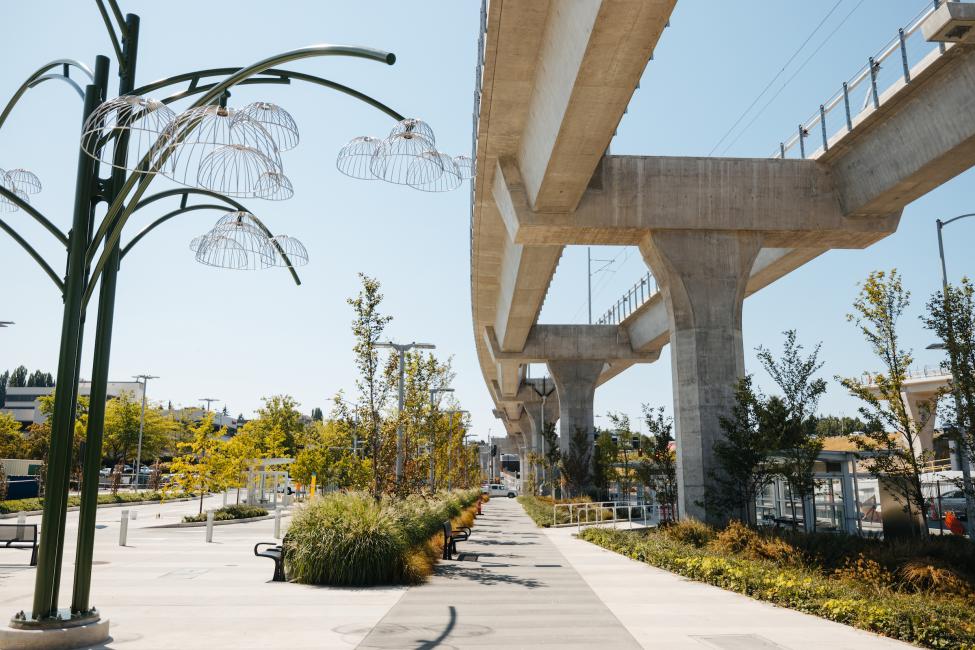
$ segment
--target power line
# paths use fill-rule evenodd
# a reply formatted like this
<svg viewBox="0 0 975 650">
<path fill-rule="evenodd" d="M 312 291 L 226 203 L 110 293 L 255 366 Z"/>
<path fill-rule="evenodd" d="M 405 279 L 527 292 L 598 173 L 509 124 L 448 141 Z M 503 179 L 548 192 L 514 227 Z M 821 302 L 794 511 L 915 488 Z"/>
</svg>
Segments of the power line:
<svg viewBox="0 0 975 650">
<path fill-rule="evenodd" d="M 838 0 L 818 24 L 775 75 L 742 113 L 723 136 L 719 140 L 708 154 L 709 157 L 715 152 L 722 143 L 734 130 L 751 110 L 774 84 L 792 62 L 815 35 L 823 25 L 841 4 L 845 0 Z"/>
<path fill-rule="evenodd" d="M 748 123 L 723 150 L 722 154 L 728 151 L 740 138 L 757 120 L 782 92 L 796 77 L 826 44 L 846 23 L 849 19 L 859 8 L 863 4 L 864 0 L 859 0 L 851 10 L 836 26 L 819 45 L 803 62 L 795 71 L 756 114 L 752 118 Z"/>
</svg>

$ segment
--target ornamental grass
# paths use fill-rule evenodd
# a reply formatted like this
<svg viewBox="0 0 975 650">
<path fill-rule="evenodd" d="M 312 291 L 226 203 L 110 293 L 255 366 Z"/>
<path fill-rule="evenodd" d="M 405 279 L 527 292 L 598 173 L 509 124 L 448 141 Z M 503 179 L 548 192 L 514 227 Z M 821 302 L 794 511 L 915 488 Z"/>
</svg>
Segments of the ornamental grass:
<svg viewBox="0 0 975 650">
<path fill-rule="evenodd" d="M 291 581 L 307 584 L 346 586 L 363 586 L 417 583 L 430 574 L 442 550 L 442 522 L 450 520 L 454 526 L 469 525 L 473 518 L 473 505 L 479 497 L 477 490 L 456 490 L 431 496 L 414 495 L 404 498 L 384 498 L 378 501 L 366 493 L 337 493 L 313 500 L 295 513 L 284 540 L 286 571 Z"/>
</svg>

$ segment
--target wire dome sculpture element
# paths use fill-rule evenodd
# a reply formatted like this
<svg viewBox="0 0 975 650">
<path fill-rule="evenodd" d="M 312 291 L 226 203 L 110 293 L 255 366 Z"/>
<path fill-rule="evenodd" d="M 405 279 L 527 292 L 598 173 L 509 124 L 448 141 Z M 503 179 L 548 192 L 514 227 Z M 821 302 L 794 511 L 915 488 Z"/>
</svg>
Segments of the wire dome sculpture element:
<svg viewBox="0 0 975 650">
<path fill-rule="evenodd" d="M 0 196 L 0 212 L 5 212 L 9 213 L 18 211 L 20 209 L 18 205 L 4 196 Z M 29 195 L 22 191 L 15 188 L 4 186 L 19 198 L 25 202 L 29 203 Z"/>
<path fill-rule="evenodd" d="M 5 186 L 29 194 L 36 194 L 40 192 L 42 188 L 41 182 L 36 174 L 25 169 L 18 168 L 5 172 L 5 178 L 6 182 Z"/>
<path fill-rule="evenodd" d="M 262 199 L 278 201 L 291 199 L 294 194 L 293 186 L 289 178 L 282 173 L 275 171 L 268 171 L 261 175 L 257 182 L 256 188 L 257 196 Z"/>
<path fill-rule="evenodd" d="M 276 253 L 265 231 L 258 225 L 254 216 L 248 212 L 241 211 L 228 213 L 219 219 L 214 227 L 201 239 L 196 254 L 197 261 L 209 266 L 241 270 L 251 270 L 267 268 L 273 265 Z"/>
<path fill-rule="evenodd" d="M 189 248 L 192 252 L 196 253 L 199 249 L 206 235 L 195 236 L 189 243 Z"/>
<path fill-rule="evenodd" d="M 279 151 L 287 151 L 293 149 L 298 145 L 300 137 L 296 122 L 288 112 L 278 105 L 268 102 L 254 102 L 239 110 L 234 119 L 250 119 L 261 125 L 270 135 L 276 144 Z"/>
<path fill-rule="evenodd" d="M 305 246 L 296 238 L 285 235 L 278 235 L 271 239 L 273 249 L 273 243 L 277 243 L 285 254 L 290 262 L 292 267 L 304 266 L 308 264 L 309 260 L 308 252 Z M 272 266 L 287 267 L 288 264 L 275 247 L 274 251 L 275 255 L 273 259 Z"/>
<path fill-rule="evenodd" d="M 420 136 L 426 139 L 434 146 L 436 142 L 432 128 L 427 123 L 415 118 L 407 118 L 398 122 L 396 126 L 390 131 L 389 136 L 391 138 L 397 135 L 403 135 L 407 134 Z"/>
<path fill-rule="evenodd" d="M 200 160 L 196 182 L 197 186 L 231 197 L 254 197 L 263 198 L 277 191 L 276 185 L 266 183 L 263 190 L 259 186 L 262 178 L 269 174 L 278 174 L 276 165 L 272 160 L 256 149 L 245 145 L 232 144 L 216 148 Z"/>
<path fill-rule="evenodd" d="M 134 171 L 145 156 L 152 151 L 160 136 L 165 133 L 177 116 L 170 108 L 160 101 L 135 95 L 124 95 L 102 103 L 87 117 L 82 130 L 82 149 L 91 157 L 109 166 Z M 128 159 L 115 162 L 114 157 L 114 147 L 106 146 L 111 139 L 119 137 L 124 134 L 128 135 Z M 150 165 L 145 171 L 150 174 L 158 171 L 150 160 Z"/>
<path fill-rule="evenodd" d="M 350 177 L 365 180 L 377 179 L 371 170 L 371 164 L 382 142 L 380 139 L 369 136 L 361 136 L 355 138 L 345 145 L 339 152 L 336 164 L 339 171 Z"/>
<path fill-rule="evenodd" d="M 456 164 L 460 173 L 461 180 L 468 180 L 474 178 L 474 162 L 472 158 L 465 155 L 458 155 L 453 158 L 453 160 Z"/>
<path fill-rule="evenodd" d="M 245 150 L 255 151 L 271 162 L 262 171 L 283 171 L 279 149 L 270 134 L 260 124 L 232 108 L 216 105 L 208 105 L 189 109 L 176 117 L 172 124 L 170 134 L 172 139 L 168 151 L 171 157 L 163 172 L 168 178 L 182 185 L 198 188 L 201 179 L 209 179 L 211 183 L 235 188 L 237 197 L 256 197 L 256 183 L 261 174 L 236 178 L 232 176 L 231 169 L 245 171 L 261 164 L 261 160 Z M 227 174 L 222 178 L 214 172 L 223 169 Z M 224 151 L 211 158 L 219 149 Z"/>
<path fill-rule="evenodd" d="M 257 268 L 266 268 L 267 264 L 260 263 L 260 257 L 249 253 L 240 243 L 231 238 L 211 232 L 203 237 L 195 256 L 196 261 L 207 266 L 236 270 L 253 270 Z"/>
<path fill-rule="evenodd" d="M 407 173 L 407 184 L 417 190 L 432 192 L 444 192 L 456 189 L 462 182 L 460 169 L 454 160 L 449 155 L 436 151 L 428 151 L 412 164 Z"/>
<path fill-rule="evenodd" d="M 423 136 L 408 132 L 392 135 L 381 143 L 371 161 L 370 170 L 376 177 L 391 183 L 405 185 L 409 184 L 408 173 L 411 166 L 419 160 L 423 160 L 423 154 L 434 149 L 434 143 Z"/>
</svg>

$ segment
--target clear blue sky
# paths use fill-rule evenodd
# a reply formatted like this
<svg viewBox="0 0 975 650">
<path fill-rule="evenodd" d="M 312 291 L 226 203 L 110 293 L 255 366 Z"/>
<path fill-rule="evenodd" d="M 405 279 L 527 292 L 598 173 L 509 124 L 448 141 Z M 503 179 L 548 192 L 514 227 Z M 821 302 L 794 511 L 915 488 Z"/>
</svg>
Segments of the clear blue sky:
<svg viewBox="0 0 975 650">
<path fill-rule="evenodd" d="M 334 169 L 336 151 L 355 135 L 388 133 L 392 121 L 373 109 L 318 87 L 251 86 L 234 93 L 232 105 L 262 99 L 279 103 L 293 114 L 303 133 L 299 148 L 285 154 L 285 170 L 295 185 L 296 197 L 284 203 L 248 202 L 273 230 L 302 238 L 313 257 L 296 288 L 285 271 L 236 272 L 205 268 L 194 261 L 187 242 L 213 225 L 218 213 L 195 212 L 153 233 L 124 264 L 120 275 L 111 378 L 119 381 L 144 371 L 162 377 L 150 384 L 150 398 L 188 405 L 203 397 L 219 397 L 233 413 L 250 414 L 264 394 L 291 393 L 308 409 L 326 405 L 334 391 L 353 389 L 349 297 L 357 292 L 359 270 L 381 279 L 392 339 L 429 341 L 455 360 L 457 397 L 472 413 L 475 434 L 500 431 L 475 358 L 470 316 L 468 187 L 443 196 L 348 179 Z M 142 14 L 139 82 L 206 67 L 242 65 L 281 51 L 321 42 L 368 45 L 397 53 L 397 65 L 324 59 L 299 62 L 292 67 L 349 84 L 433 125 L 440 148 L 451 153 L 469 153 L 478 0 L 423 1 L 405 7 L 393 2 L 265 2 L 241 1 L 137 3 L 122 1 L 123 9 Z M 776 2 L 681 0 L 613 144 L 613 153 L 706 155 L 833 6 L 834 0 Z M 919 363 L 938 363 L 936 353 L 922 351 L 932 338 L 916 320 L 922 302 L 939 284 L 934 219 L 975 210 L 969 172 L 906 208 L 899 232 L 866 251 L 832 251 L 750 298 L 743 313 L 748 370 L 756 370 L 753 348 L 762 342 L 777 347 L 782 329 L 795 328 L 808 345 L 823 341 L 824 376 L 857 374 L 876 365 L 845 317 L 860 282 L 871 269 L 899 267 L 916 299 L 903 327 L 905 344 L 915 349 Z M 757 107 L 761 108 L 831 32 L 830 40 L 724 153 L 741 156 L 765 156 L 922 8 L 923 0 L 844 0 Z M 46 188 L 33 202 L 65 229 L 70 218 L 80 103 L 68 86 L 49 82 L 29 92 L 0 132 L 0 168 L 26 167 L 38 173 Z M 111 50 L 93 2 L 50 0 L 4 6 L 0 95 L 7 96 L 40 64 L 62 56 L 88 61 Z M 55 371 L 61 303 L 50 282 L 12 241 L 0 236 L 0 258 L 4 267 L 0 319 L 18 323 L 0 332 L 0 369 L 21 365 Z M 597 391 L 597 413 L 620 409 L 636 417 L 641 402 L 671 406 L 670 361 L 666 349 L 658 363 L 632 369 Z M 541 317 L 544 322 L 585 322 L 586 248 L 567 248 Z M 637 251 L 599 247 L 592 255 L 617 260 L 594 286 L 594 312 L 600 313 L 646 271 Z M 951 226 L 946 249 L 952 278 L 975 271 L 970 248 L 975 220 Z M 62 269 L 63 253 L 21 215 L 6 215 Z M 822 410 L 852 413 L 856 405 L 833 384 Z M 91 331 L 81 374 L 90 375 Z"/>
</svg>

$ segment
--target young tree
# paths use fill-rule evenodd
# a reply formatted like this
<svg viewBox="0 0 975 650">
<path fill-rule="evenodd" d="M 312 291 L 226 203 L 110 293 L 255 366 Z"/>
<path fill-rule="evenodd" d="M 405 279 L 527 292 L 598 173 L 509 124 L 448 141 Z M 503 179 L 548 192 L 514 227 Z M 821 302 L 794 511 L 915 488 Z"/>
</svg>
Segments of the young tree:
<svg viewBox="0 0 975 650">
<path fill-rule="evenodd" d="M 140 400 L 136 400 L 130 391 L 121 391 L 117 396 L 106 403 L 105 412 L 105 430 L 103 444 L 103 454 L 116 461 L 124 463 L 131 460 L 133 465 L 138 448 L 140 421 L 142 408 Z M 165 450 L 173 447 L 173 438 L 179 427 L 174 421 L 164 416 L 158 409 L 148 407 L 145 411 L 142 440 L 142 461 L 150 461 L 156 458 Z"/>
<path fill-rule="evenodd" d="M 735 404 L 729 417 L 723 417 L 719 420 L 726 437 L 714 443 L 713 450 L 717 468 L 709 472 L 711 483 L 707 488 L 705 498 L 708 505 L 713 506 L 727 515 L 734 515 L 750 525 L 757 525 L 755 504 L 757 495 L 774 480 L 776 469 L 770 459 L 771 455 L 779 446 L 780 428 L 772 424 L 777 420 L 765 407 L 763 397 L 754 390 L 751 376 L 746 376 L 739 380 L 735 390 Z"/>
<path fill-rule="evenodd" d="M 648 436 L 641 438 L 641 452 L 643 459 L 638 467 L 638 473 L 643 483 L 650 486 L 654 491 L 658 505 L 668 506 L 670 520 L 676 519 L 678 496 L 678 489 L 676 451 L 673 447 L 673 419 L 666 416 L 663 406 L 653 409 L 647 404 L 643 404 L 642 409 Z"/>
<path fill-rule="evenodd" d="M 562 477 L 565 482 L 570 496 L 583 494 L 591 483 L 591 464 L 593 447 L 589 433 L 577 428 L 571 436 L 568 454 L 562 457 L 561 462 Z"/>
<path fill-rule="evenodd" d="M 227 458 L 225 452 L 226 443 L 221 440 L 221 436 L 227 433 L 225 428 L 214 433 L 213 426 L 213 413 L 207 413 L 199 424 L 192 429 L 193 437 L 188 443 L 180 443 L 180 450 L 185 453 L 173 459 L 170 470 L 173 474 L 173 485 L 188 493 L 200 492 L 199 513 L 202 513 L 203 500 L 206 493 L 225 488 Z"/>
<path fill-rule="evenodd" d="M 806 529 L 813 530 L 815 526 L 815 509 L 807 513 L 807 503 L 815 494 L 814 465 L 825 444 L 818 432 L 815 414 L 820 399 L 827 389 L 825 380 L 813 377 L 824 365 L 817 360 L 822 344 L 817 344 L 809 356 L 803 356 L 803 346 L 798 343 L 795 330 L 784 331 L 785 340 L 781 354 L 777 360 L 768 349 L 761 346 L 757 349 L 759 362 L 776 383 L 782 393 L 783 413 L 778 404 L 766 403 L 767 424 L 781 428 L 779 470 L 789 486 L 793 511 L 792 518 L 793 528 L 798 524 L 794 505 L 797 498 L 800 502 Z"/>
<path fill-rule="evenodd" d="M 607 416 L 612 426 L 612 433 L 616 440 L 614 463 L 618 462 L 622 465 L 618 472 L 614 466 L 611 480 L 619 480 L 621 497 L 628 499 L 636 471 L 634 453 L 639 451 L 641 443 L 640 438 L 632 429 L 631 423 L 628 414 L 609 412 Z"/>
<path fill-rule="evenodd" d="M 853 306 L 855 313 L 847 316 L 848 320 L 855 323 L 884 367 L 883 372 L 872 374 L 873 386 L 865 386 L 856 378 L 841 378 L 841 383 L 851 394 L 865 403 L 858 411 L 870 424 L 869 431 L 850 437 L 859 449 L 872 453 L 864 461 L 869 472 L 887 483 L 894 498 L 908 515 L 917 534 L 926 538 L 928 531 L 923 516 L 926 504 L 921 479 L 925 464 L 932 456 L 931 452 L 923 449 L 920 434 L 934 413 L 933 401 L 920 410 L 919 418 L 912 417 L 905 396 L 904 385 L 907 371 L 913 361 L 910 351 L 901 348 L 897 330 L 898 321 L 909 304 L 910 293 L 903 288 L 900 275 L 894 269 L 889 273 L 881 271 L 872 272 L 863 284 L 859 295 Z"/>
<path fill-rule="evenodd" d="M 544 447 L 544 454 L 543 452 L 545 474 L 548 479 L 549 485 L 550 493 L 554 498 L 557 478 L 556 473 L 561 464 L 562 458 L 559 441 L 554 422 L 545 422 L 542 431 L 542 435 Z"/>
<path fill-rule="evenodd" d="M 262 398 L 263 406 L 258 409 L 258 418 L 247 422 L 246 426 L 250 427 L 255 432 L 258 439 L 263 441 L 263 447 L 268 457 L 292 457 L 296 451 L 296 438 L 300 437 L 304 429 L 301 419 L 301 414 L 297 407 L 301 405 L 289 395 L 276 395 Z"/>
<path fill-rule="evenodd" d="M 379 308 L 383 297 L 377 280 L 360 273 L 362 288 L 357 296 L 346 301 L 353 309 L 355 317 L 352 323 L 352 329 L 356 342 L 354 348 L 355 364 L 359 374 L 356 381 L 363 410 L 361 422 L 367 434 L 367 443 L 371 452 L 373 476 L 372 489 L 374 497 L 378 500 L 386 489 L 391 467 L 388 441 L 382 415 L 382 411 L 386 404 L 390 388 L 388 373 L 383 373 L 377 345 L 381 340 L 386 327 L 393 317 L 381 314 Z M 395 447 L 392 460 L 395 464 Z"/>
<path fill-rule="evenodd" d="M 21 458 L 24 448 L 24 437 L 21 431 L 20 423 L 8 413 L 4 412 L 0 412 L 0 458 Z"/>
<path fill-rule="evenodd" d="M 927 314 L 921 316 L 925 326 L 936 334 L 943 343 L 946 355 L 940 366 L 952 377 L 948 389 L 952 397 L 941 408 L 940 416 L 943 423 L 942 429 L 951 436 L 962 460 L 962 478 L 961 485 L 966 497 L 966 514 L 970 531 L 975 519 L 975 493 L 973 489 L 969 459 L 975 457 L 975 287 L 968 278 L 962 278 L 960 286 L 946 284 L 943 289 L 932 296 L 927 304 Z"/>
<path fill-rule="evenodd" d="M 612 433 L 603 430 L 597 437 L 592 452 L 590 479 L 591 486 L 594 490 L 597 499 L 609 499 L 610 486 L 619 478 L 615 465 L 618 455 L 618 442 L 614 441 Z"/>
</svg>

